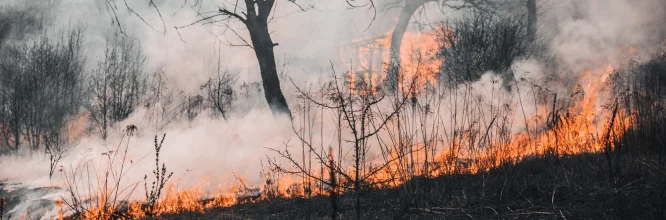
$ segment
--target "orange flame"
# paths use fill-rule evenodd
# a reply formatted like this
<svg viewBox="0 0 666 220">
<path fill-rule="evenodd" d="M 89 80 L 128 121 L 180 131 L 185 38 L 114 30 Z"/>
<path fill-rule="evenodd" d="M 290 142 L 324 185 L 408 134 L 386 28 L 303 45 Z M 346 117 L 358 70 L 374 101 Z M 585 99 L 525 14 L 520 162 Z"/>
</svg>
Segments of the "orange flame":
<svg viewBox="0 0 666 220">
<path fill-rule="evenodd" d="M 571 96 L 574 101 L 563 110 L 564 114 L 556 114 L 544 105 L 538 107 L 534 116 L 525 120 L 525 130 L 510 134 L 507 140 L 490 141 L 482 150 L 472 152 L 473 145 L 480 146 L 478 134 L 471 131 L 461 131 L 456 140 L 445 143 L 429 144 L 419 143 L 408 145 L 405 152 L 391 151 L 388 158 L 379 158 L 390 162 L 366 180 L 371 183 L 375 183 L 374 187 L 398 187 L 416 176 L 434 177 L 454 173 L 475 173 L 489 170 L 505 163 L 514 163 L 532 156 L 550 154 L 558 156 L 576 154 L 586 152 L 599 152 L 614 147 L 614 142 L 633 124 L 634 115 L 614 107 L 610 112 L 602 107 L 611 95 L 608 80 L 616 70 L 611 64 L 600 68 L 592 68 L 579 74 L 577 81 L 578 87 Z M 171 183 L 166 189 L 165 195 L 154 207 L 152 215 L 157 216 L 171 213 L 200 212 L 217 207 L 228 207 L 239 203 L 260 201 L 277 197 L 287 198 L 320 195 L 328 195 L 329 190 L 316 179 L 326 179 L 326 175 L 323 171 L 308 178 L 286 175 L 276 179 L 269 179 L 261 189 L 247 187 L 243 178 L 238 178 L 240 183 L 229 187 L 220 187 L 214 195 L 210 196 L 199 186 L 189 189 L 179 189 L 176 183 Z M 420 54 L 434 46 L 440 45 L 432 35 L 407 33 L 405 37 L 406 42 L 416 39 L 418 43 L 406 44 L 406 51 L 401 54 L 406 76 L 412 76 L 420 80 L 415 82 L 419 89 L 435 83 L 437 69 L 441 64 L 441 60 L 431 55 L 428 62 L 411 62 L 414 49 Z M 369 82 L 372 87 L 372 91 L 356 91 L 376 93 L 377 82 L 386 78 L 378 72 L 366 71 L 362 79 Z M 83 218 L 94 219 L 110 216 L 111 208 L 106 206 L 96 208 L 85 214 Z M 128 205 L 127 213 L 134 218 L 145 217 L 146 209 L 139 202 Z M 350 91 L 355 91 L 357 77 L 353 70 L 349 72 Z M 389 38 L 385 37 L 376 41 L 378 45 L 386 45 Z M 345 174 L 353 178 L 355 174 L 353 168 L 347 168 Z M 338 185 L 343 186 L 350 184 L 339 178 Z M 634 47 L 627 50 L 631 54 L 636 54 Z M 428 147 L 438 149 L 435 153 L 428 151 Z M 339 193 L 344 193 L 345 187 L 338 187 Z M 329 150 L 328 158 L 332 161 L 333 153 Z M 262 192 L 259 196 L 251 194 L 256 191 Z M 361 62 L 370 62 L 371 58 Z M 98 200 L 104 200 L 102 195 Z M 407 152 L 411 157 L 406 157 Z"/>
<path fill-rule="evenodd" d="M 63 220 L 64 219 L 63 210 L 63 201 L 61 200 L 56 200 L 55 203 L 58 209 L 58 218 L 59 220 Z"/>
<path fill-rule="evenodd" d="M 417 94 L 427 86 L 436 86 L 437 74 L 442 63 L 442 58 L 437 55 L 438 48 L 442 46 L 442 42 L 438 39 L 436 31 L 429 32 L 406 32 L 403 37 L 403 42 L 400 49 L 400 66 L 398 84 L 402 92 L 409 92 L 410 87 Z M 349 48 L 352 52 L 351 57 L 356 63 L 352 62 L 353 67 L 359 71 L 355 72 L 365 74 L 365 82 L 369 84 L 369 89 L 375 95 L 379 82 L 386 80 L 386 74 L 390 60 L 390 55 L 391 37 L 392 29 L 385 34 L 379 37 L 367 39 L 360 39 L 351 43 Z M 350 86 L 355 92 L 355 83 L 357 83 L 354 76 L 350 76 Z M 451 29 L 444 29 L 445 34 L 450 33 Z M 352 70 L 349 75 L 356 74 Z M 343 51 L 343 55 L 349 55 L 349 54 Z M 345 61 L 345 56 L 340 59 Z"/>
<path fill-rule="evenodd" d="M 68 135 L 68 142 L 72 142 L 80 138 L 85 132 L 86 127 L 86 123 L 90 116 L 90 112 L 86 112 L 84 113 L 79 115 L 74 119 L 69 122 L 67 126 L 69 132 Z"/>
</svg>

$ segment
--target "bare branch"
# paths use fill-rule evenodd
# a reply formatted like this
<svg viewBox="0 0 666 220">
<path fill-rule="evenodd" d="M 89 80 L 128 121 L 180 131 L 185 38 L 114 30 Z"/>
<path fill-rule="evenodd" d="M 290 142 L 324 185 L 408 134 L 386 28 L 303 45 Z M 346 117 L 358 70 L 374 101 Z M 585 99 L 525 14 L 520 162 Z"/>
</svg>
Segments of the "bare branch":
<svg viewBox="0 0 666 220">
<path fill-rule="evenodd" d="M 223 14 L 216 14 L 218 15 L 214 15 L 207 17 L 205 17 L 194 22 L 190 23 L 186 25 L 176 27 L 176 29 L 185 28 L 199 23 L 219 16 L 223 16 Z"/>
<path fill-rule="evenodd" d="M 162 33 L 166 34 L 167 28 L 166 30 L 166 25 L 163 18 L 161 13 L 159 9 L 155 4 L 153 1 L 154 0 L 150 0 L 149 5 L 149 6 L 152 5 L 155 9 L 158 14 L 158 17 L 159 15 L 161 22 L 162 20 L 163 28 L 164 32 Z"/>
<path fill-rule="evenodd" d="M 151 25 L 139 14 L 132 9 L 133 8 L 129 6 L 126 0 L 123 0 L 124 3 L 126 7 L 130 13 L 136 15 L 143 23 L 147 25 L 154 31 L 158 33 L 166 34 L 166 26 L 163 32 L 160 32 L 158 31 Z M 162 19 L 162 21 L 164 25 L 164 21 Z M 161 15 L 160 13 L 160 17 L 161 19 Z M 159 14 L 159 9 L 158 12 Z M 155 8 L 157 8 L 156 6 Z M 151 1 L 152 3 L 152 0 Z"/>
<path fill-rule="evenodd" d="M 244 23 L 248 22 L 246 20 L 246 19 L 236 13 L 226 10 L 228 9 L 220 8 L 219 11 L 221 13 L 228 16 L 233 17 Z"/>
</svg>

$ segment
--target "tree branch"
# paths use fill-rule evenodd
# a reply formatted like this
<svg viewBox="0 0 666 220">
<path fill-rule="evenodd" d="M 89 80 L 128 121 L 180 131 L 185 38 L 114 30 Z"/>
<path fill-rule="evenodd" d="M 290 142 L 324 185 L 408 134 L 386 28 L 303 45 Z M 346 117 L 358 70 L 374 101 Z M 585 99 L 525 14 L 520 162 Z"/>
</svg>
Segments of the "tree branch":
<svg viewBox="0 0 666 220">
<path fill-rule="evenodd" d="M 220 8 L 219 11 L 221 13 L 224 15 L 225 15 L 236 18 L 237 19 L 245 24 L 247 21 L 246 19 L 236 13 L 226 10 L 228 9 Z"/>
</svg>

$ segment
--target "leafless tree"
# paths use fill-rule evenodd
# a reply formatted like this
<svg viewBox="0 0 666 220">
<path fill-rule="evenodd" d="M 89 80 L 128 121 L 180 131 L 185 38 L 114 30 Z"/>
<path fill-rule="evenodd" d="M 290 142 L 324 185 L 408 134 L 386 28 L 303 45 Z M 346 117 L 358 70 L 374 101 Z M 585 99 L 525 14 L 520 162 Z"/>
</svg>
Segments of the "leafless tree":
<svg viewBox="0 0 666 220">
<path fill-rule="evenodd" d="M 386 5 L 386 8 L 402 8 L 396 24 L 392 32 L 391 37 L 389 69 L 386 82 L 387 88 L 391 90 L 395 90 L 399 76 L 397 75 L 400 71 L 400 50 L 404 35 L 409 25 L 410 20 L 418 10 L 423 8 L 426 3 L 437 2 L 442 9 L 447 8 L 456 10 L 471 9 L 486 11 L 490 11 L 495 5 L 494 0 L 396 0 Z"/>
<path fill-rule="evenodd" d="M 181 113 L 186 118 L 190 121 L 194 120 L 199 114 L 203 109 L 204 105 L 203 104 L 204 97 L 200 95 L 190 95 L 186 96 L 182 96 Z"/>
<path fill-rule="evenodd" d="M 108 128 L 116 122 L 124 120 L 138 107 L 140 99 L 145 92 L 146 80 L 146 69 L 145 71 L 146 57 L 142 54 L 140 46 L 124 37 L 120 37 L 109 43 L 105 52 L 105 57 L 98 62 L 97 66 L 93 71 L 89 86 L 89 94 L 92 96 L 89 108 L 90 114 L 95 124 L 101 133 L 103 138 L 107 137 Z"/>
<path fill-rule="evenodd" d="M 232 101 L 236 98 L 236 94 L 233 88 L 235 81 L 235 76 L 227 71 L 220 73 L 213 78 L 209 78 L 204 85 L 201 86 L 201 89 L 204 90 L 205 95 L 204 99 L 209 108 L 212 108 L 215 112 L 220 114 L 224 119 L 227 119 L 229 111 L 230 110 Z"/>
<path fill-rule="evenodd" d="M 6 59 L 0 62 L 1 69 L 0 74 L 3 79 L 0 83 L 0 105 L 3 110 L 0 114 L 0 125 L 6 144 L 17 151 L 23 141 L 30 145 L 33 150 L 39 149 L 45 136 L 58 136 L 61 129 L 67 124 L 68 120 L 78 112 L 81 102 L 81 86 L 84 60 L 81 52 L 82 48 L 81 43 L 82 35 L 81 30 L 75 30 L 68 34 L 66 38 L 59 42 L 44 37 L 30 45 L 24 45 L 11 49 Z"/>
<path fill-rule="evenodd" d="M 13 150 L 18 150 L 21 145 L 21 135 L 24 123 L 23 119 L 26 106 L 23 102 L 24 96 L 25 85 L 23 84 L 24 72 L 26 68 L 23 61 L 26 60 L 26 55 L 21 52 L 20 49 L 12 49 L 9 51 L 5 52 L 5 56 L 2 61 L 1 68 L 2 77 L 0 77 L 3 86 L 0 89 L 1 92 L 0 101 L 2 108 L 0 112 L 0 124 L 4 140 L 9 148 Z"/>
<path fill-rule="evenodd" d="M 203 18 L 195 23 L 213 21 L 218 17 L 223 17 L 224 19 L 217 22 L 227 22 L 230 20 L 235 20 L 242 23 L 247 29 L 250 36 L 250 42 L 243 39 L 236 31 L 232 30 L 243 41 L 243 45 L 251 47 L 254 51 L 259 63 L 264 92 L 264 94 L 271 110 L 275 114 L 279 114 L 284 113 L 291 117 L 291 112 L 284 96 L 282 93 L 276 63 L 274 49 L 278 44 L 273 42 L 270 33 L 268 25 L 271 18 L 271 13 L 276 3 L 276 0 L 244 0 L 245 9 L 236 4 L 231 7 L 224 6 L 218 10 L 218 14 Z M 286 0 L 296 5 L 302 10 L 307 9 L 297 4 L 295 0 Z"/>
<path fill-rule="evenodd" d="M 375 175 L 393 162 L 397 158 L 390 158 L 380 164 L 374 164 L 366 157 L 370 147 L 369 140 L 373 138 L 389 124 L 410 99 L 406 93 L 398 96 L 390 96 L 381 92 L 373 93 L 369 82 L 348 82 L 360 89 L 360 93 L 340 82 L 347 82 L 337 77 L 335 70 L 332 75 L 333 81 L 329 83 L 319 92 L 315 94 L 297 88 L 300 94 L 300 98 L 321 108 L 331 110 L 337 113 L 340 138 L 338 142 L 341 154 L 343 145 L 352 144 L 352 170 L 347 170 L 348 166 L 344 165 L 342 161 L 343 156 L 339 154 L 337 163 L 332 160 L 332 156 L 328 156 L 323 146 L 316 146 L 313 142 L 310 134 L 294 127 L 294 131 L 302 144 L 308 151 L 310 156 L 316 160 L 321 166 L 334 173 L 327 176 L 339 176 L 340 179 L 331 178 L 325 179 L 322 171 L 320 176 L 310 167 L 311 160 L 304 159 L 299 163 L 288 147 L 283 150 L 271 149 L 286 160 L 292 168 L 283 167 L 275 160 L 269 158 L 269 162 L 276 169 L 282 172 L 299 175 L 307 179 L 314 179 L 332 188 L 351 189 L 356 193 L 355 202 L 356 218 L 361 219 L 361 206 L 360 193 L 362 189 L 380 184 L 382 180 L 372 179 Z M 379 105 L 385 104 L 390 101 L 392 108 L 387 111 L 380 110 Z M 351 139 L 342 139 L 342 131 L 347 129 Z M 305 189 L 311 190 L 312 185 L 308 184 Z M 307 127 L 302 129 L 313 129 Z"/>
<path fill-rule="evenodd" d="M 148 87 L 144 106 L 149 110 L 149 119 L 156 129 L 160 130 L 175 120 L 178 114 L 176 109 L 178 104 L 177 100 L 180 93 L 176 93 L 175 88 L 169 85 L 167 76 L 160 68 L 149 77 L 147 87 Z"/>
<path fill-rule="evenodd" d="M 264 93 L 266 99 L 270 108 L 274 115 L 281 114 L 285 114 L 291 117 L 291 112 L 284 96 L 281 90 L 280 82 L 280 78 L 277 70 L 274 49 L 278 44 L 273 42 L 268 26 L 273 14 L 272 13 L 276 5 L 276 0 L 244 0 L 244 6 L 239 5 L 237 0 L 233 5 L 226 4 L 222 6 L 211 15 L 211 12 L 200 13 L 202 2 L 201 0 L 194 0 L 191 5 L 202 17 L 198 20 L 190 24 L 176 28 L 177 31 L 182 28 L 197 24 L 207 24 L 216 23 L 226 28 L 243 42 L 239 45 L 229 44 L 233 46 L 247 46 L 253 48 L 259 64 Z M 106 6 L 115 25 L 116 23 L 123 34 L 124 32 L 117 15 L 118 7 L 120 0 L 106 0 Z M 241 37 L 240 33 L 232 28 L 231 29 L 230 21 L 236 21 L 242 23 L 247 29 L 251 39 L 248 41 Z M 156 31 L 156 29 L 144 19 L 141 15 L 137 13 L 128 5 L 126 0 L 123 1 L 125 8 L 133 15 L 137 16 L 146 24 Z M 284 0 L 293 4 L 303 11 L 310 9 L 313 6 L 303 6 L 295 0 Z M 161 19 L 162 17 L 159 7 L 152 0 L 148 0 L 148 5 L 156 10 Z M 190 1 L 185 0 L 183 6 Z M 166 27 L 163 19 L 162 20 L 163 27 Z"/>
<path fill-rule="evenodd" d="M 42 136 L 45 148 L 46 155 L 49 160 L 49 178 L 53 178 L 52 177 L 60 162 L 67 150 L 66 146 L 68 143 L 67 137 L 67 133 L 65 132 L 66 128 L 62 127 L 60 129 L 63 130 L 53 131 Z"/>
</svg>

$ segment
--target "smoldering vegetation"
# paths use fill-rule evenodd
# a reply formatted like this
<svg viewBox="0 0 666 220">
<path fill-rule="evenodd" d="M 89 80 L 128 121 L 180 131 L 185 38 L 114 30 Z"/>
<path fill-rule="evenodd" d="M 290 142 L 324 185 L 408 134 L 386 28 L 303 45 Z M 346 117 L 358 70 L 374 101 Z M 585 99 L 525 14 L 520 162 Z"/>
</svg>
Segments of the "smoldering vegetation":
<svg viewBox="0 0 666 220">
<path fill-rule="evenodd" d="M 405 29 L 400 52 L 391 51 L 394 36 L 362 37 L 347 45 L 324 50 L 352 60 L 317 60 L 305 52 L 341 44 L 351 38 L 346 32 L 333 42 L 288 45 L 285 52 L 273 41 L 278 36 L 302 40 L 305 34 L 280 30 L 295 30 L 281 22 L 270 23 L 267 16 L 285 12 L 270 5 L 248 4 L 245 10 L 256 7 L 258 14 L 238 13 L 227 3 L 214 7 L 202 1 L 174 5 L 150 1 L 147 7 L 110 0 L 94 5 L 105 10 L 112 22 L 101 35 L 88 25 L 54 25 L 38 6 L 20 5 L 0 9 L 0 172 L 0 218 L 39 219 L 387 219 L 655 219 L 666 218 L 665 112 L 666 96 L 666 30 L 660 22 L 666 19 L 666 4 L 656 0 L 644 0 L 634 3 L 624 0 L 567 2 L 535 1 L 463 1 L 459 4 L 425 0 L 414 10 L 405 10 L 412 4 L 397 2 L 321 4 L 330 7 L 343 5 L 345 13 L 363 13 L 370 27 L 363 26 L 360 31 L 395 34 L 397 12 L 412 11 L 407 21 L 414 29 Z M 164 44 L 149 41 L 157 34 L 187 45 L 188 36 L 201 37 L 200 27 L 227 41 L 217 41 L 206 67 L 182 68 L 191 64 L 186 55 L 177 55 L 164 66 L 154 58 Z M 236 46 L 229 36 L 255 52 L 253 59 L 241 61 L 262 67 L 240 72 L 222 56 Z M 300 11 L 297 21 L 314 15 L 318 3 L 279 2 Z M 170 36 L 166 34 L 177 13 L 189 13 Z M 293 63 L 277 52 L 291 53 L 305 53 Z M 279 33 L 254 30 L 264 22 Z M 328 24 L 344 24 L 343 19 L 327 18 Z M 378 18 L 365 9 L 384 11 Z M 133 23 L 147 29 L 132 32 Z M 286 102 L 272 100 L 284 94 Z M 185 77 L 174 69 L 189 71 Z M 189 77 L 190 87 L 181 87 Z"/>
</svg>

